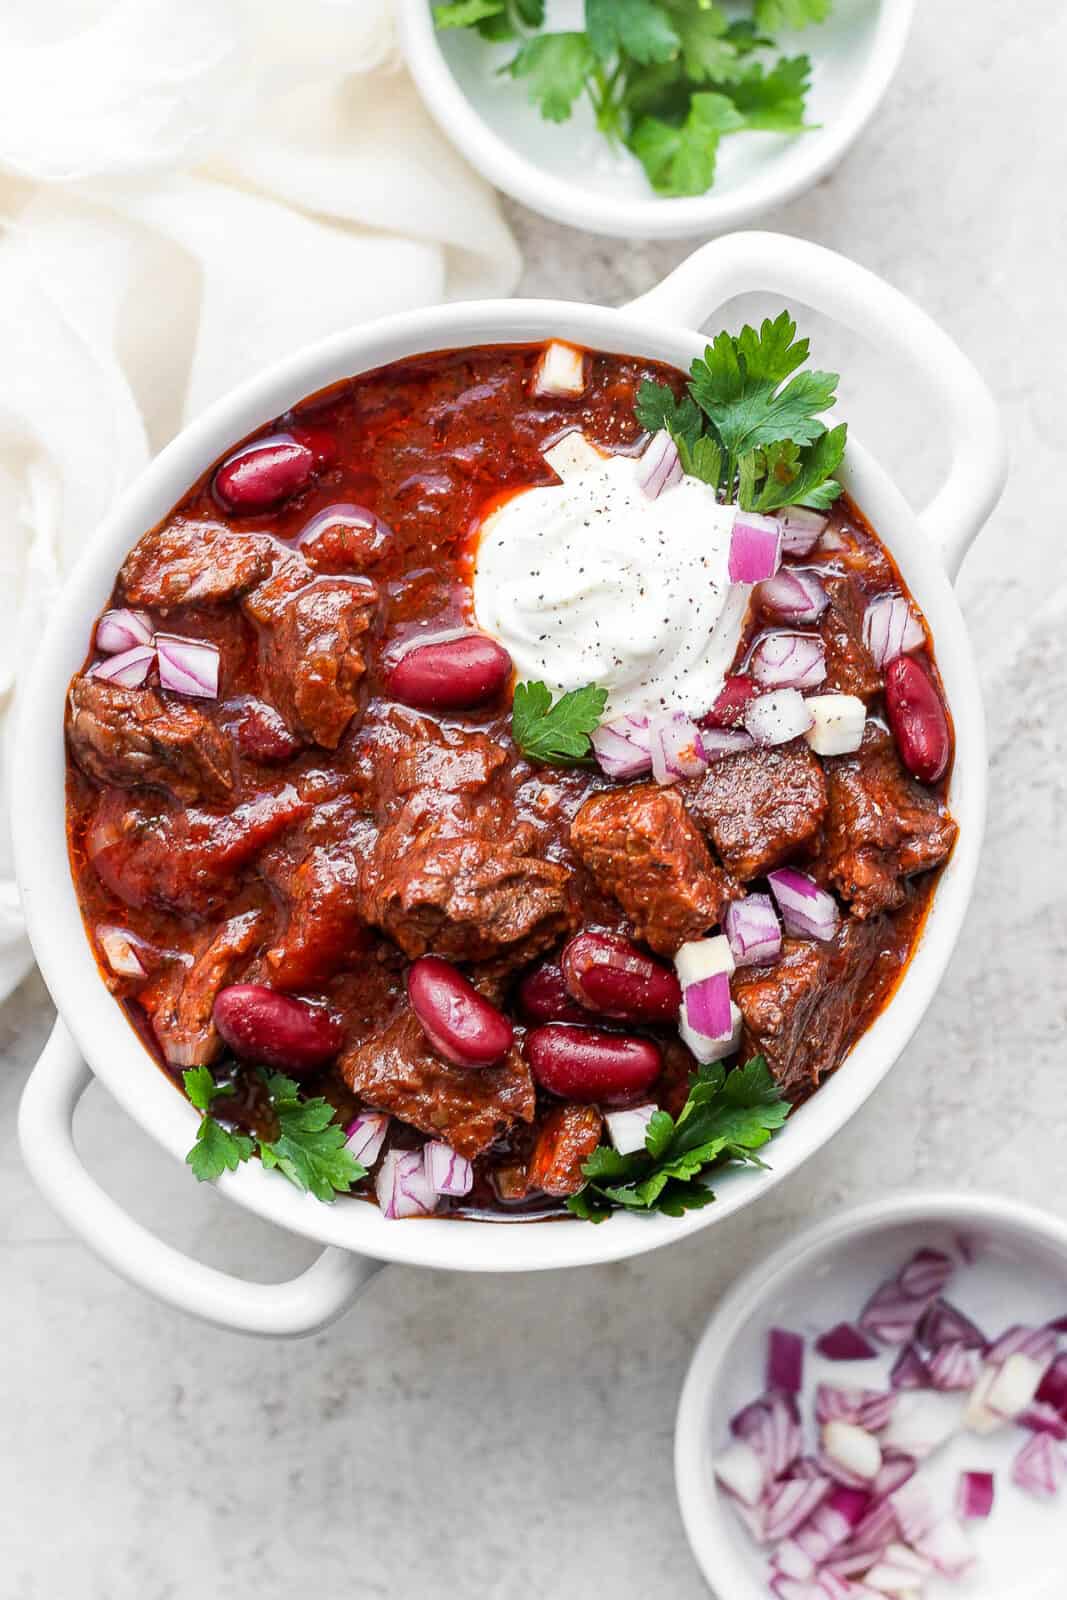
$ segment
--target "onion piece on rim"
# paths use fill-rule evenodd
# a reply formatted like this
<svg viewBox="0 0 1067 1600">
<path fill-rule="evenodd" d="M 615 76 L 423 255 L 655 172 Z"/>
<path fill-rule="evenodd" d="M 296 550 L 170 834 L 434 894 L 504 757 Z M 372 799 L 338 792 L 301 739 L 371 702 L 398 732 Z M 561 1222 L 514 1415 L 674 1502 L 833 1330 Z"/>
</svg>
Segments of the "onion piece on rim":
<svg viewBox="0 0 1067 1600">
<path fill-rule="evenodd" d="M 587 386 L 585 352 L 574 346 L 561 341 L 550 341 L 544 348 L 535 368 L 532 388 L 534 395 L 556 397 L 575 397 L 582 394 Z"/>
<path fill-rule="evenodd" d="M 753 893 L 729 904 L 724 919 L 724 930 L 737 966 L 751 965 L 777 960 L 781 953 L 782 931 L 770 896 L 759 893 Z"/>
<path fill-rule="evenodd" d="M 375 1111 L 362 1111 L 345 1128 L 346 1148 L 356 1160 L 369 1169 L 377 1159 L 384 1144 L 391 1120 L 388 1114 Z"/>
<path fill-rule="evenodd" d="M 665 490 L 680 482 L 684 473 L 677 446 L 669 431 L 662 430 L 654 434 L 638 462 L 638 484 L 643 493 L 650 499 L 654 500 Z"/>
<path fill-rule="evenodd" d="M 140 958 L 132 936 L 124 929 L 114 925 L 98 925 L 95 931 L 98 942 L 103 950 L 109 966 L 115 975 L 134 978 L 146 976 L 147 969 Z"/>
<path fill-rule="evenodd" d="M 783 550 L 786 554 L 804 557 L 811 552 L 825 531 L 829 520 L 827 516 L 802 506 L 791 506 L 779 510 L 774 514 L 783 531 Z"/>
<path fill-rule="evenodd" d="M 90 668 L 87 675 L 128 688 L 140 687 L 145 683 L 156 659 L 156 651 L 153 645 L 137 645 L 97 662 Z"/>
<path fill-rule="evenodd" d="M 645 716 L 623 716 L 600 725 L 591 736 L 591 744 L 601 769 L 607 776 L 620 779 L 639 776 L 651 769 L 649 718 Z"/>
<path fill-rule="evenodd" d="M 782 527 L 774 518 L 740 510 L 736 514 L 731 534 L 728 562 L 728 575 L 731 583 L 756 584 L 774 576 L 781 564 L 782 550 Z"/>
<path fill-rule="evenodd" d="M 151 645 L 153 634 L 151 619 L 146 613 L 125 608 L 109 610 L 102 614 L 96 626 L 94 643 L 98 649 L 108 655 L 129 650 L 138 645 Z"/>
<path fill-rule="evenodd" d="M 474 1182 L 473 1166 L 467 1158 L 462 1156 L 444 1141 L 430 1141 L 424 1147 L 422 1152 L 426 1178 L 431 1187 L 437 1195 L 452 1197 L 462 1197 L 470 1193 Z"/>
<path fill-rule="evenodd" d="M 812 726 L 813 718 L 807 703 L 796 689 L 786 688 L 762 695 L 749 703 L 744 716 L 745 727 L 759 746 L 773 746 L 787 742 L 804 734 Z"/>
<path fill-rule="evenodd" d="M 217 698 L 218 692 L 220 653 L 217 646 L 209 642 L 166 633 L 157 633 L 155 638 L 161 687 L 171 691 L 204 698 Z"/>
<path fill-rule="evenodd" d="M 606 1112 L 605 1119 L 609 1135 L 616 1150 L 623 1155 L 631 1154 L 644 1149 L 648 1127 L 658 1108 L 654 1102 L 638 1106 Z"/>
<path fill-rule="evenodd" d="M 823 582 L 816 572 L 808 568 L 781 567 L 773 577 L 760 583 L 755 592 L 754 598 L 761 611 L 774 620 L 799 624 L 816 622 L 829 604 L 829 596 Z"/>
<path fill-rule="evenodd" d="M 863 639 L 877 667 L 883 667 L 892 659 L 921 647 L 925 640 L 925 635 L 906 598 L 899 595 L 879 595 L 868 604 L 863 621 Z"/>
<path fill-rule="evenodd" d="M 694 722 L 682 712 L 660 713 L 651 719 L 649 726 L 650 751 L 652 772 L 656 782 L 662 786 L 669 785 L 685 777 L 698 776 L 704 772 L 706 764 L 698 749 L 699 730 Z"/>
<path fill-rule="evenodd" d="M 745 669 L 762 687 L 770 689 L 785 688 L 806 689 L 817 688 L 826 678 L 825 647 L 822 639 L 817 635 L 782 630 L 764 634 L 757 642 L 750 654 Z"/>
<path fill-rule="evenodd" d="M 787 931 L 802 937 L 810 937 L 824 942 L 833 939 L 838 926 L 839 914 L 837 904 L 832 895 L 821 889 L 810 877 L 791 868 L 782 868 L 768 874 L 768 880 L 783 919 Z"/>
<path fill-rule="evenodd" d="M 438 1197 L 427 1178 L 421 1151 L 392 1149 L 382 1159 L 375 1182 L 376 1194 L 384 1217 L 391 1219 L 431 1215 L 436 1208 Z"/>
<path fill-rule="evenodd" d="M 859 749 L 862 743 L 866 724 L 866 705 L 860 697 L 839 693 L 827 693 L 809 697 L 806 702 L 813 719 L 812 726 L 804 736 L 810 748 L 818 755 L 825 757 L 849 754 Z"/>
</svg>

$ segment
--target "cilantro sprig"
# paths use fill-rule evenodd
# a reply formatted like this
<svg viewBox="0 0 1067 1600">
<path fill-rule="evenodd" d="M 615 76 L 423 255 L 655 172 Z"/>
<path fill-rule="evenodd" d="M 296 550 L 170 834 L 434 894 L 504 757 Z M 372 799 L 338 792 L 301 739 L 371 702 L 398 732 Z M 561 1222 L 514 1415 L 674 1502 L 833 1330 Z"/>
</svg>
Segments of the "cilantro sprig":
<svg viewBox="0 0 1067 1600">
<path fill-rule="evenodd" d="M 737 501 L 746 511 L 769 512 L 793 503 L 825 510 L 842 491 L 834 475 L 844 455 L 848 426 L 842 423 L 829 430 L 821 415 L 835 404 L 838 374 L 801 369 L 809 357 L 809 340 L 796 338 L 796 323 L 785 310 L 774 321 L 765 318 L 758 332 L 748 324 L 735 336 L 722 331 L 691 366 L 687 393 L 679 400 L 667 385 L 646 381 L 639 389 L 635 410 L 639 422 L 652 433 L 666 428 L 676 441 L 685 471 L 713 485 L 723 502 Z"/>
<path fill-rule="evenodd" d="M 584 30 L 545 31 L 545 0 L 454 0 L 432 6 L 440 29 L 472 28 L 490 42 L 517 41 L 517 51 L 500 70 L 523 83 L 530 100 L 550 122 L 566 121 L 583 95 L 591 103 L 599 130 L 613 142 L 625 144 L 641 162 L 655 192 L 669 197 L 702 194 L 713 185 L 721 138 L 744 130 L 798 134 L 809 129 L 804 110 L 812 70 L 808 55 L 780 56 L 774 35 L 825 21 L 832 0 L 747 0 L 749 15 L 737 16 L 739 5 L 712 0 L 585 0 Z"/>
<path fill-rule="evenodd" d="M 334 1120 L 334 1109 L 323 1097 L 302 1100 L 297 1082 L 277 1072 L 263 1077 L 278 1131 L 273 1139 L 265 1140 L 228 1128 L 211 1113 L 215 1100 L 234 1095 L 233 1084 L 217 1084 L 208 1066 L 197 1066 L 182 1073 L 188 1099 L 202 1114 L 195 1142 L 186 1159 L 198 1181 L 214 1181 L 225 1171 L 234 1171 L 257 1152 L 266 1168 L 278 1168 L 296 1187 L 327 1203 L 339 1192 L 348 1192 L 354 1183 L 367 1175 L 367 1170 L 346 1150 L 344 1129 Z"/>
<path fill-rule="evenodd" d="M 534 681 L 517 684 L 514 694 L 512 720 L 512 736 L 520 751 L 532 761 L 554 765 L 574 765 L 586 760 L 591 753 L 590 736 L 602 719 L 607 700 L 607 690 L 591 684 L 565 694 L 553 703 L 551 693 L 543 682 Z"/>
<path fill-rule="evenodd" d="M 720 1063 L 700 1067 L 690 1078 L 688 1100 L 676 1120 L 663 1110 L 656 1111 L 649 1124 L 644 1149 L 624 1156 L 609 1145 L 600 1145 L 582 1166 L 587 1184 L 566 1202 L 571 1213 L 597 1223 L 618 1209 L 640 1212 L 660 1211 L 674 1217 L 714 1202 L 715 1194 L 702 1180 L 713 1169 L 732 1163 L 764 1166 L 756 1154 L 786 1121 L 789 1107 L 762 1056 L 756 1056 L 729 1073 Z"/>
</svg>

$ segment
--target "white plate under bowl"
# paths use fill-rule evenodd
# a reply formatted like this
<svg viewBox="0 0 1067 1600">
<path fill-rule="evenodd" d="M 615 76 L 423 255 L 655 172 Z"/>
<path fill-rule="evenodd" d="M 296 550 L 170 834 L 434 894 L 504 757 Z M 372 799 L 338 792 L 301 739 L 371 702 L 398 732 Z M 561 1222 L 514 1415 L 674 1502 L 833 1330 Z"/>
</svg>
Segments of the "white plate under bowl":
<svg viewBox="0 0 1067 1600">
<path fill-rule="evenodd" d="M 675 1470 L 681 1513 L 695 1557 L 718 1600 L 770 1600 L 768 1553 L 752 1542 L 712 1477 L 713 1456 L 728 1440 L 729 1419 L 764 1389 L 768 1329 L 778 1326 L 806 1335 L 805 1396 L 818 1381 L 872 1386 L 873 1363 L 825 1363 L 811 1350 L 813 1337 L 842 1321 L 853 1321 L 879 1283 L 894 1276 L 919 1247 L 957 1251 L 957 1241 L 965 1239 L 975 1257 L 973 1266 L 961 1268 L 945 1294 L 993 1338 L 1015 1322 L 1041 1325 L 1067 1313 L 1067 1224 L 1035 1209 L 1001 1199 L 932 1194 L 893 1197 L 840 1214 L 795 1238 L 744 1277 L 720 1305 L 697 1346 L 681 1395 L 676 1425 Z M 966 1523 L 980 1560 L 962 1584 L 929 1578 L 923 1600 L 1063 1600 L 1067 1592 L 1066 1503 L 1037 1501 L 1011 1484 L 1011 1463 L 1026 1435 L 1009 1427 L 986 1439 L 962 1432 L 927 1466 L 944 1509 L 952 1511 L 961 1470 L 992 1470 L 996 1477 L 996 1502 L 991 1519 Z"/>
<path fill-rule="evenodd" d="M 407 63 L 427 105 L 446 135 L 491 182 L 535 211 L 578 228 L 616 237 L 685 237 L 714 234 L 744 224 L 801 193 L 833 169 L 872 116 L 900 63 L 916 0 L 836 0 L 827 22 L 779 38 L 782 55 L 809 54 L 813 63 L 813 82 L 807 105 L 808 120 L 819 126 L 805 134 L 742 133 L 721 141 L 715 185 L 706 195 L 682 198 L 656 197 L 636 159 L 623 149 L 612 149 L 597 131 L 587 97 L 582 97 L 566 123 L 550 124 L 528 100 L 526 83 L 498 70 L 514 56 L 515 44 L 491 45 L 472 29 L 435 30 L 431 0 L 399 0 L 401 37 Z M 582 26 L 583 0 L 548 0 L 547 22 L 555 31 Z"/>
</svg>

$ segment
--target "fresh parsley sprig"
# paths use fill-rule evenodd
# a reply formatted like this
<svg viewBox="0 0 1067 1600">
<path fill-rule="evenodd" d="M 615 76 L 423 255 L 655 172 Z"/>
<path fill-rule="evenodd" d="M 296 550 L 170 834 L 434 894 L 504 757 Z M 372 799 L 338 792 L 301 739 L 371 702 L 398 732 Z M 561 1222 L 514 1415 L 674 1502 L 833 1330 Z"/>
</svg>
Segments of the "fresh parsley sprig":
<svg viewBox="0 0 1067 1600">
<path fill-rule="evenodd" d="M 809 340 L 796 338 L 796 323 L 786 310 L 773 321 L 765 318 L 758 332 L 746 324 L 736 336 L 722 331 L 691 366 L 687 393 L 680 401 L 667 385 L 646 381 L 639 389 L 635 410 L 639 422 L 652 433 L 666 428 L 676 441 L 685 471 L 713 485 L 723 502 L 737 501 L 746 511 L 769 512 L 794 503 L 825 510 L 842 491 L 833 475 L 844 456 L 848 426 L 842 423 L 829 430 L 820 414 L 834 405 L 838 374 L 800 369 L 809 357 Z"/>
<path fill-rule="evenodd" d="M 227 1128 L 210 1113 L 215 1100 L 234 1095 L 233 1084 L 217 1084 L 208 1066 L 198 1066 L 182 1073 L 188 1099 L 202 1114 L 195 1142 L 186 1159 L 198 1181 L 215 1181 L 224 1170 L 234 1171 L 258 1151 L 265 1167 L 279 1169 L 296 1187 L 327 1203 L 339 1192 L 348 1192 L 354 1183 L 367 1175 L 367 1170 L 346 1150 L 344 1129 L 334 1120 L 334 1109 L 324 1098 L 302 1099 L 296 1081 L 278 1073 L 263 1076 L 278 1129 L 275 1139 L 265 1140 Z"/>
<path fill-rule="evenodd" d="M 600 1145 L 583 1165 L 586 1185 L 566 1202 L 571 1213 L 597 1223 L 619 1208 L 637 1212 L 661 1211 L 673 1217 L 714 1202 L 715 1195 L 702 1180 L 710 1170 L 734 1162 L 763 1166 L 756 1153 L 785 1122 L 789 1108 L 762 1055 L 729 1072 L 719 1063 L 700 1067 L 690 1078 L 687 1102 L 676 1120 L 661 1109 L 650 1119 L 644 1150 L 623 1156 L 611 1146 Z"/>
<path fill-rule="evenodd" d="M 825 21 L 832 0 L 750 0 L 750 16 L 741 16 L 717 0 L 585 0 L 585 28 L 564 32 L 544 31 L 545 0 L 455 0 L 432 8 L 439 29 L 473 28 L 488 41 L 518 41 L 517 53 L 500 69 L 525 84 L 528 96 L 548 121 L 565 122 L 583 95 L 590 100 L 599 130 L 612 141 L 625 143 L 640 160 L 655 191 L 666 196 L 702 194 L 713 184 L 720 139 L 741 130 L 803 133 L 811 67 L 808 56 L 774 57 L 776 33 Z"/>
<path fill-rule="evenodd" d="M 607 690 L 591 684 L 565 694 L 553 703 L 550 691 L 542 681 L 518 683 L 514 693 L 512 720 L 512 738 L 519 749 L 530 761 L 554 765 L 575 765 L 589 758 L 591 749 L 589 736 L 600 725 L 607 702 Z"/>
</svg>

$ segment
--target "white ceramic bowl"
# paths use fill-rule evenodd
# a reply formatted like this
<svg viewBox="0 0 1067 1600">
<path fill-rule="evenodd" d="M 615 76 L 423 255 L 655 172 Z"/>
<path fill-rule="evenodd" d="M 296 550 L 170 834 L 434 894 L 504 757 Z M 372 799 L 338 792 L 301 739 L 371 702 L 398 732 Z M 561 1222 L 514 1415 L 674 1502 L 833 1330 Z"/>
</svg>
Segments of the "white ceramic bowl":
<svg viewBox="0 0 1067 1600">
<path fill-rule="evenodd" d="M 525 83 L 497 73 L 516 47 L 490 45 L 471 30 L 435 30 L 430 0 L 398 0 L 399 23 L 405 58 L 425 102 L 445 134 L 489 181 L 535 211 L 585 231 L 632 238 L 708 236 L 741 226 L 796 197 L 833 169 L 865 127 L 880 102 L 901 60 L 916 0 L 837 0 L 828 22 L 782 39 L 784 54 L 809 53 L 815 66 L 807 116 L 818 128 L 798 137 L 761 133 L 737 134 L 721 142 L 715 185 L 706 195 L 682 198 L 656 197 L 637 161 L 625 151 L 612 151 L 597 130 L 584 96 L 567 123 L 548 124 L 527 100 Z M 581 0 L 557 0 L 553 26 L 580 26 Z"/>
<path fill-rule="evenodd" d="M 753 1544 L 713 1479 L 712 1459 L 728 1438 L 729 1419 L 763 1389 L 767 1329 L 777 1325 L 810 1336 L 855 1317 L 878 1284 L 895 1275 L 918 1247 L 951 1250 L 961 1236 L 975 1254 L 974 1265 L 960 1271 L 947 1295 L 993 1337 L 1015 1322 L 1040 1326 L 1067 1311 L 1067 1224 L 1034 1209 L 999 1197 L 930 1194 L 891 1197 L 838 1215 L 794 1238 L 738 1282 L 717 1308 L 695 1351 L 678 1406 L 675 1452 L 676 1483 L 683 1520 L 697 1562 L 719 1600 L 770 1600 L 766 1554 Z M 965 1433 L 949 1444 L 928 1467 L 939 1502 L 951 1511 L 960 1470 L 994 1471 L 997 1500 L 991 1520 L 967 1525 L 980 1565 L 962 1586 L 931 1578 L 923 1592 L 929 1600 L 963 1594 L 967 1600 L 1062 1600 L 1067 1582 L 1062 1505 L 1041 1503 L 1011 1485 L 1010 1464 L 1024 1436 L 1009 1428 L 986 1439 Z M 865 1363 L 830 1367 L 833 1383 L 879 1386 Z"/>
<path fill-rule="evenodd" d="M 952 342 L 916 307 L 864 269 L 808 243 L 772 235 L 742 234 L 706 245 L 651 292 L 622 311 L 571 303 L 522 301 L 457 304 L 398 316 L 341 333 L 284 361 L 213 406 L 160 454 L 95 532 L 59 601 L 22 694 L 15 760 L 14 824 L 19 881 L 34 950 L 61 1019 L 26 1089 L 20 1118 L 23 1155 L 41 1187 L 72 1227 L 120 1271 L 174 1304 L 218 1322 L 264 1333 L 306 1332 L 342 1310 L 382 1260 L 464 1270 L 512 1271 L 575 1266 L 627 1257 L 684 1238 L 749 1203 L 820 1148 L 856 1111 L 900 1054 L 936 989 L 959 932 L 973 884 L 984 822 L 987 758 L 974 659 L 949 578 L 1000 494 L 1005 460 L 998 415 L 983 382 Z M 761 288 L 815 307 L 869 333 L 933 384 L 945 426 L 946 481 L 932 503 L 918 517 L 866 447 L 850 440 L 844 480 L 898 561 L 932 628 L 958 741 L 949 802 L 960 825 L 959 843 L 937 890 L 921 943 L 892 1001 L 859 1042 L 847 1063 L 793 1119 L 773 1145 L 773 1174 L 733 1171 L 719 1182 L 719 1204 L 682 1218 L 617 1216 L 602 1225 L 388 1220 L 364 1203 L 319 1204 L 255 1162 L 220 1180 L 226 1195 L 280 1225 L 330 1246 L 310 1272 L 286 1287 L 246 1284 L 203 1267 L 151 1237 L 104 1195 L 79 1162 L 69 1134 L 73 1109 L 92 1071 L 174 1159 L 183 1159 L 195 1133 L 197 1115 L 147 1057 L 119 1006 L 102 983 L 83 928 L 68 866 L 65 837 L 63 715 L 67 686 L 124 555 L 228 446 L 303 397 L 336 381 L 409 355 L 449 347 L 562 338 L 584 345 L 687 365 L 705 342 L 693 331 L 718 305 L 742 292 Z"/>
</svg>

